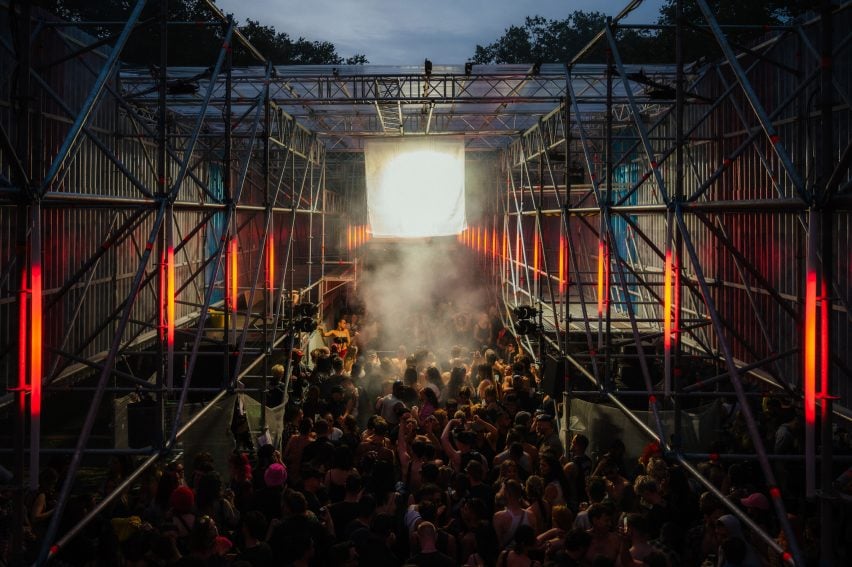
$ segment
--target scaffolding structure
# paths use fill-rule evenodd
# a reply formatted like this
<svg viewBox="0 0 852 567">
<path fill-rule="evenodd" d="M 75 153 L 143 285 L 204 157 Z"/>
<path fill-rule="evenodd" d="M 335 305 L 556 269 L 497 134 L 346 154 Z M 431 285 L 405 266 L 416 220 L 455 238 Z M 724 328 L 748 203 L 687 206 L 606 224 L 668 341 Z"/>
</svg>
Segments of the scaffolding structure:
<svg viewBox="0 0 852 567">
<path fill-rule="evenodd" d="M 850 129 L 849 5 L 825 4 L 818 18 L 772 29 L 764 41 L 748 49 L 736 50 L 704 0 L 697 1 L 705 20 L 700 28 L 725 54 L 717 63 L 686 64 L 681 55 L 682 24 L 676 26 L 678 48 L 673 66 L 639 70 L 626 65 L 619 50 L 619 30 L 637 28 L 612 20 L 567 66 L 565 102 L 518 138 L 504 153 L 505 190 L 500 212 L 462 238 L 479 251 L 495 272 L 508 309 L 531 304 L 538 312 L 539 333 L 520 337 L 538 357 L 567 361 L 565 398 L 593 398 L 621 408 L 637 426 L 713 492 L 717 489 L 695 469 L 695 461 L 711 455 L 687 453 L 681 445 L 684 406 L 697 395 L 729 395 L 741 410 L 756 453 L 732 458 L 757 458 L 787 541 L 795 542 L 772 461 L 790 456 L 772 454 L 763 444 L 751 381 L 760 381 L 759 391 L 777 392 L 803 402 L 805 418 L 804 470 L 807 499 L 819 499 L 821 525 L 829 527 L 838 496 L 832 488 L 832 423 L 837 419 L 849 421 L 850 338 L 848 257 Z M 733 504 L 721 498 L 735 514 L 786 560 L 802 565 L 801 552 L 794 544 L 788 554 Z M 608 63 L 593 71 L 581 63 L 597 47 L 606 52 Z M 821 550 L 830 565 L 835 543 L 824 529 Z M 635 396 L 646 396 L 649 421 L 637 418 Z M 673 428 L 666 430 L 661 410 L 674 410 Z"/>
<path fill-rule="evenodd" d="M 107 43 L 21 3 L 2 10 L 0 141 L 0 331 L 7 406 L 14 406 L 14 472 L 22 505 L 24 484 L 37 482 L 42 447 L 42 392 L 91 391 L 86 415 L 41 553 L 42 561 L 66 545 L 86 523 L 176 446 L 181 436 L 252 374 L 261 400 L 272 357 L 289 337 L 293 303 L 309 300 L 329 309 L 328 297 L 355 278 L 360 245 L 369 238 L 360 172 L 364 141 L 373 137 L 463 136 L 470 160 L 478 160 L 492 190 L 460 240 L 478 252 L 499 290 L 508 324 L 513 307 L 536 307 L 538 332 L 522 339 L 537 359 L 567 362 L 564 407 L 574 398 L 604 400 L 618 409 L 711 491 L 717 490 L 694 466 L 705 454 L 690 454 L 680 446 L 682 415 L 691 400 L 723 395 L 736 400 L 743 412 L 778 518 L 793 546 L 784 560 L 803 566 L 772 465 L 777 457 L 763 447 L 747 378 L 804 403 L 807 445 L 803 454 L 808 498 L 819 501 L 822 525 L 830 525 L 835 501 L 830 464 L 831 431 L 834 420 L 852 420 L 849 257 L 850 189 L 850 3 L 826 3 L 818 18 L 769 29 L 765 41 L 749 48 L 732 45 L 704 0 L 697 0 L 706 21 L 698 26 L 725 54 L 717 63 L 685 63 L 681 54 L 682 18 L 674 28 L 679 41 L 673 64 L 652 66 L 622 60 L 618 32 L 631 27 L 616 17 L 567 65 L 434 66 L 391 69 L 374 66 L 275 66 L 247 41 L 233 21 L 208 1 L 209 22 L 223 40 L 208 68 L 169 67 L 167 31 L 189 23 L 173 21 L 161 1 L 159 64 L 140 70 L 121 66 L 121 53 L 147 2 L 136 1 L 121 31 Z M 58 533 L 59 521 L 85 457 L 109 451 L 90 447 L 91 432 L 104 402 L 140 390 L 156 400 L 165 430 L 160 446 L 123 452 L 143 456 L 136 469 L 70 533 Z M 201 386 L 198 365 L 215 354 L 223 372 Z M 258 64 L 236 69 L 231 63 L 233 45 L 252 53 Z M 185 420 L 183 408 L 194 391 L 213 397 Z M 778 543 L 732 505 L 732 511 L 781 555 Z M 636 396 L 647 398 L 651 426 L 636 412 Z M 584 62 L 599 47 L 609 55 L 606 65 Z M 824 530 L 822 557 L 832 558 L 830 530 Z M 674 411 L 674 430 L 666 430 L 662 410 Z M 715 370 L 696 379 L 696 368 Z"/>
</svg>

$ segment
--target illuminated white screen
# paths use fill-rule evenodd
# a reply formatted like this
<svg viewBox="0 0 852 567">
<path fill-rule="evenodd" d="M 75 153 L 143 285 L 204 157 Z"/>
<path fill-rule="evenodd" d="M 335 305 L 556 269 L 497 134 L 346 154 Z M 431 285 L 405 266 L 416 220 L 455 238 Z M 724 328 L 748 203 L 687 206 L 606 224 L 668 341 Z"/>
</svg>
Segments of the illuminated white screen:
<svg viewBox="0 0 852 567">
<path fill-rule="evenodd" d="M 418 140 L 397 138 L 392 140 L 368 140 L 365 150 L 367 201 L 371 228 L 373 237 L 398 237 L 407 238 L 454 235 L 465 229 L 464 162 L 464 140 L 459 138 Z"/>
</svg>

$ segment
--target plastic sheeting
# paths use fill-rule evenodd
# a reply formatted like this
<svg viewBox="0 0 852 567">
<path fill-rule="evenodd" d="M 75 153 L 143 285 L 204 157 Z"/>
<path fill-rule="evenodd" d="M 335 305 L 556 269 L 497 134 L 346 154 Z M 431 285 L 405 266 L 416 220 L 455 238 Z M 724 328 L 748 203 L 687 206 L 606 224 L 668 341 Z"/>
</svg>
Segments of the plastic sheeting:
<svg viewBox="0 0 852 567">
<path fill-rule="evenodd" d="M 594 403 L 572 398 L 570 402 L 570 417 L 568 427 L 570 434 L 581 433 L 589 437 L 590 443 L 587 453 L 594 458 L 603 455 L 615 439 L 620 438 L 626 446 L 625 462 L 634 462 L 641 454 L 643 449 L 651 440 L 620 409 L 601 403 Z M 681 412 L 682 449 L 691 452 L 707 452 L 712 441 L 716 438 L 723 414 L 722 404 L 716 401 L 693 412 Z M 674 431 L 674 411 L 661 411 L 660 415 L 663 425 L 665 435 L 670 438 Z M 635 415 L 653 430 L 656 428 L 652 412 L 643 411 L 632 411 Z"/>
</svg>

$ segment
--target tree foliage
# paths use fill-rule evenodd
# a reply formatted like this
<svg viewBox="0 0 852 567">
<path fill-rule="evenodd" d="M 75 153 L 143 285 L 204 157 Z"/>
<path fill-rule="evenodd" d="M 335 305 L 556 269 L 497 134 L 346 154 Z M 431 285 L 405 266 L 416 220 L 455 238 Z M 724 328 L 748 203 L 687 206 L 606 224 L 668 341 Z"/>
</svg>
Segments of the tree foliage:
<svg viewBox="0 0 852 567">
<path fill-rule="evenodd" d="M 487 45 L 477 45 L 471 61 L 475 63 L 501 63 L 568 62 L 603 29 L 607 16 L 599 12 L 576 11 L 563 20 L 549 20 L 540 16 L 527 17 L 522 25 L 513 25 L 506 29 L 501 37 Z M 708 0 L 711 9 L 721 24 L 742 24 L 771 25 L 785 22 L 813 8 L 820 0 Z M 658 32 L 615 27 L 618 50 L 626 62 L 656 63 L 672 63 L 675 58 L 675 38 L 673 29 L 665 28 Z M 685 61 L 691 61 L 703 57 L 718 57 L 719 53 L 716 43 L 710 36 L 703 16 L 694 0 L 684 0 L 684 45 Z M 765 32 L 759 29 L 727 30 L 728 38 L 737 45 L 748 45 Z M 676 22 L 676 0 L 665 0 L 657 22 L 664 26 L 673 26 Z M 587 63 L 601 63 L 606 61 L 606 40 L 601 40 L 582 60 Z"/>
<path fill-rule="evenodd" d="M 568 62 L 599 32 L 603 29 L 607 19 L 606 15 L 600 12 L 575 11 L 565 20 L 549 20 L 540 16 L 527 17 L 522 26 L 509 26 L 501 38 L 487 46 L 477 45 L 472 61 L 476 63 L 532 63 L 537 61 L 548 62 Z M 630 52 L 648 50 L 655 37 L 650 34 L 627 29 L 618 31 L 620 48 Z M 586 62 L 605 62 L 605 54 L 602 43 L 587 57 Z"/>
<path fill-rule="evenodd" d="M 225 31 L 225 26 L 209 26 L 200 23 L 211 21 L 210 13 L 204 2 L 197 0 L 168 0 L 169 20 L 176 22 L 199 22 L 199 25 L 182 25 L 170 26 L 168 32 L 168 59 L 171 66 L 209 66 L 220 49 Z M 240 29 L 249 41 L 263 54 L 275 64 L 361 64 L 369 62 L 364 54 L 357 54 L 345 59 L 337 52 L 333 43 L 325 41 L 312 41 L 302 37 L 294 40 L 288 34 L 249 19 Z M 95 21 L 120 22 L 126 18 L 135 3 L 131 0 L 33 0 L 33 4 L 70 21 L 91 22 Z M 160 50 L 159 2 L 150 2 L 145 8 L 135 29 L 122 54 L 122 60 L 132 64 L 149 65 L 158 63 Z M 249 65 L 259 63 L 236 41 L 232 41 L 234 65 Z M 100 38 L 107 38 L 120 32 L 121 24 L 86 27 L 88 32 Z"/>
</svg>

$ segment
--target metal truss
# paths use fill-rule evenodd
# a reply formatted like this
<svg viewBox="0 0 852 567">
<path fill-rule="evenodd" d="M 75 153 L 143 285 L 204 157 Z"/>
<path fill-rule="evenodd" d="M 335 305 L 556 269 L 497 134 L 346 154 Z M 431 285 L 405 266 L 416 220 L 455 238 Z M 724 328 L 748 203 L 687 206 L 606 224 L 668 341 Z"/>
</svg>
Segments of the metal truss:
<svg viewBox="0 0 852 567">
<path fill-rule="evenodd" d="M 16 81 L 3 80 L 0 137 L 0 219 L 12 242 L 2 241 L 0 319 L 7 394 L 1 403 L 15 406 L 15 482 L 36 484 L 40 467 L 42 403 L 60 389 L 83 388 L 92 399 L 74 449 L 63 449 L 72 458 L 39 557 L 40 564 L 63 547 L 80 529 L 156 461 L 174 450 L 180 437 L 244 379 L 251 376 L 263 398 L 270 354 L 283 342 L 293 293 L 305 301 L 320 301 L 318 282 L 330 273 L 325 261 L 326 238 L 336 247 L 340 240 L 339 201 L 325 186 L 326 146 L 273 99 L 273 67 L 247 42 L 233 23 L 211 4 L 210 23 L 221 29 L 223 42 L 191 107 L 175 87 L 166 54 L 169 22 L 165 1 L 160 16 L 161 55 L 158 70 L 148 77 L 151 91 L 144 96 L 128 88 L 118 65 L 123 48 L 147 2 L 137 0 L 108 54 L 99 49 L 102 43 L 31 8 L 28 3 L 5 11 L 0 43 L 0 69 L 15 69 Z M 160 446 L 142 450 L 114 449 L 113 453 L 139 454 L 148 457 L 69 534 L 59 534 L 58 527 L 77 474 L 87 455 L 103 452 L 88 446 L 101 405 L 135 390 L 146 392 L 157 401 L 165 435 Z M 262 62 L 260 86 L 248 97 L 234 97 L 230 87 L 236 74 L 230 63 L 232 41 L 241 41 Z M 198 361 L 214 352 L 223 362 L 222 376 L 196 387 Z M 191 392 L 210 392 L 214 399 L 181 421 Z M 153 373 L 137 376 L 123 361 L 142 357 Z M 220 312 L 224 327 L 212 330 L 211 313 Z M 87 375 L 94 379 L 94 387 L 80 383 Z M 21 497 L 16 512 L 23 515 Z"/>
<path fill-rule="evenodd" d="M 795 541 L 771 461 L 792 457 L 771 454 L 765 449 L 745 378 L 804 402 L 806 443 L 804 454 L 791 456 L 804 464 L 807 498 L 819 498 L 821 525 L 831 525 L 831 442 L 815 443 L 817 426 L 829 440 L 833 419 L 850 420 L 849 282 L 846 232 L 851 210 L 844 193 L 850 178 L 850 131 L 844 126 L 849 119 L 849 3 L 824 6 L 820 18 L 771 32 L 765 41 L 745 51 L 736 52 L 704 0 L 697 0 L 707 25 L 703 28 L 725 55 L 722 61 L 690 67 L 679 58 L 662 75 L 641 77 L 621 59 L 618 21 L 608 25 L 594 41 L 604 44 L 611 60 L 594 71 L 568 66 L 566 101 L 517 138 L 503 153 L 502 215 L 476 231 L 495 231 L 503 246 L 483 248 L 500 282 L 507 313 L 520 304 L 538 308 L 540 333 L 522 338 L 538 357 L 554 356 L 568 362 L 569 383 L 588 383 L 593 389 L 565 395 L 605 397 L 710 490 L 718 493 L 689 460 L 708 456 L 687 454 L 680 446 L 681 411 L 691 396 L 728 395 L 738 402 L 776 512 L 789 541 Z M 654 425 L 636 417 L 626 401 L 640 393 L 617 382 L 617 369 L 626 364 L 638 370 Z M 804 565 L 797 544 L 788 553 L 724 497 L 729 508 L 789 564 Z M 690 377 L 697 360 L 712 362 L 718 369 L 714 377 Z M 658 414 L 662 408 L 675 410 L 675 431 L 666 431 Z M 830 530 L 824 530 L 822 557 L 833 558 Z M 663 364 L 654 369 L 648 347 L 661 353 Z"/>
</svg>

